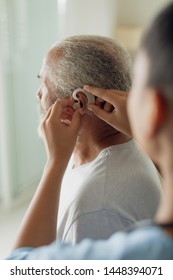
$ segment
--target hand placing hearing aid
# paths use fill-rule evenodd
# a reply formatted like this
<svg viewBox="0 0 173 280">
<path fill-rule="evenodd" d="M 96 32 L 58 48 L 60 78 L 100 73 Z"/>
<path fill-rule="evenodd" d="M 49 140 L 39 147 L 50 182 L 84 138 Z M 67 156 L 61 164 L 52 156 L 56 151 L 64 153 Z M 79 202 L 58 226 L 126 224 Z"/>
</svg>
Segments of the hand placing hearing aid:
<svg viewBox="0 0 173 280">
<path fill-rule="evenodd" d="M 89 92 L 81 88 L 77 88 L 77 89 L 73 91 L 72 97 L 75 102 L 74 106 L 73 104 L 73 109 L 76 110 L 79 108 L 81 108 L 85 110 L 89 104 L 94 104 L 95 102 L 95 97 Z"/>
</svg>

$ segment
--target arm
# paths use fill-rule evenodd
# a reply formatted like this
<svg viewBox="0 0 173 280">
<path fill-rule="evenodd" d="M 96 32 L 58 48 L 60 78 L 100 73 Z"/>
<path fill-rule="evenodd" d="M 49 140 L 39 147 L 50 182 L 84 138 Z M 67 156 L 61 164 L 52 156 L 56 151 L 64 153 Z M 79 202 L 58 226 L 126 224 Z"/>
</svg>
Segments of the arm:
<svg viewBox="0 0 173 280">
<path fill-rule="evenodd" d="M 97 88 L 89 86 L 84 86 L 84 90 L 85 89 L 95 96 L 97 96 L 96 105 L 92 104 L 91 103 L 88 107 L 89 110 L 93 111 L 93 113 L 101 119 L 106 122 L 117 130 L 125 134 L 131 138 L 133 138 L 132 132 L 131 130 L 129 121 L 127 111 L 128 93 L 112 89 L 105 89 Z M 162 175 L 159 166 L 153 162 L 159 173 Z M 104 100 L 104 104 L 105 102 L 104 108 L 101 109 Z M 114 110 L 111 110 L 113 106 Z"/>
<path fill-rule="evenodd" d="M 49 110 L 42 124 L 42 131 L 47 154 L 47 162 L 44 169 L 43 175 L 35 195 L 28 210 L 21 227 L 15 246 L 15 248 L 24 247 L 36 247 L 49 244 L 56 239 L 56 233 L 57 217 L 61 184 L 62 179 L 70 157 L 75 145 L 77 136 L 81 123 L 81 115 L 78 111 L 74 112 L 72 121 L 70 125 L 61 122 L 61 117 L 64 107 L 71 106 L 72 101 L 66 99 L 56 102 Z"/>
<path fill-rule="evenodd" d="M 92 104 L 91 104 L 87 107 L 96 115 L 101 119 L 116 129 L 130 137 L 132 137 L 131 129 L 130 126 L 127 113 L 127 106 L 128 94 L 125 92 L 119 91 L 112 89 L 102 89 L 89 86 L 84 86 L 84 88 L 95 96 L 99 97 L 98 98 L 96 102 L 96 105 Z M 106 101 L 106 103 L 104 107 L 104 109 L 101 109 L 99 105 L 102 101 Z M 115 110 L 109 110 L 113 105 L 114 109 Z"/>
</svg>

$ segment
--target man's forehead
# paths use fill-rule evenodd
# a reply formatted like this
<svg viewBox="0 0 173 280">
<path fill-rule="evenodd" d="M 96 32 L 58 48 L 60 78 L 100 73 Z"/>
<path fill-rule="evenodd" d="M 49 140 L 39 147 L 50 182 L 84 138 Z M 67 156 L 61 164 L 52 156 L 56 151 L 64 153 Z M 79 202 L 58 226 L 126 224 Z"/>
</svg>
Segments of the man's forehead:
<svg viewBox="0 0 173 280">
<path fill-rule="evenodd" d="M 55 57 L 59 57 L 59 56 L 63 55 L 63 49 L 61 45 L 61 47 L 57 44 L 55 45 L 50 49 L 49 50 L 47 54 L 47 55 L 49 58 L 53 58 L 54 60 Z"/>
<path fill-rule="evenodd" d="M 41 67 L 39 74 L 39 77 L 42 78 L 45 76 L 46 72 L 47 69 L 48 71 L 48 64 L 47 57 L 46 55 L 43 59 Z"/>
<path fill-rule="evenodd" d="M 54 47 L 50 49 L 43 59 L 41 69 L 41 71 L 45 71 L 44 70 L 51 67 L 51 65 L 53 65 L 62 54 L 61 50 L 60 50 L 56 47 Z"/>
</svg>

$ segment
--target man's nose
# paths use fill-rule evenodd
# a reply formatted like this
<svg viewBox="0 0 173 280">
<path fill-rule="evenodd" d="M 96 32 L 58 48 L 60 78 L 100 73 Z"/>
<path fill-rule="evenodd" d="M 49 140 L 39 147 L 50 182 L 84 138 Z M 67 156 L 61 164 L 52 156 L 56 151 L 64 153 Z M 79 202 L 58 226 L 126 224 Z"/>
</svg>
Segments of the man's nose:
<svg viewBox="0 0 173 280">
<path fill-rule="evenodd" d="M 37 92 L 37 94 L 36 94 L 38 99 L 41 100 L 42 96 L 42 91 L 41 93 L 40 87 Z"/>
</svg>

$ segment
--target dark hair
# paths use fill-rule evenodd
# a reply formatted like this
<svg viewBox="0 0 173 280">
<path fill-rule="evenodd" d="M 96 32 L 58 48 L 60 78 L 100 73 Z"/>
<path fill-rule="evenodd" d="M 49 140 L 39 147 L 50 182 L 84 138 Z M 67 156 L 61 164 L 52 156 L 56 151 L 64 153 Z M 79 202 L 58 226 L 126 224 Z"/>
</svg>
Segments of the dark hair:
<svg viewBox="0 0 173 280">
<path fill-rule="evenodd" d="M 160 88 L 163 88 L 170 92 L 170 89 L 173 96 L 173 36 L 173 2 L 159 14 L 149 28 L 143 38 L 140 49 L 145 51 L 149 60 L 149 71 L 148 86 Z"/>
</svg>

